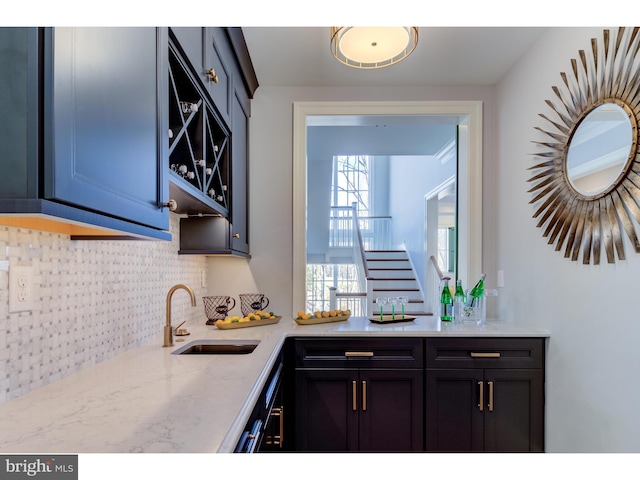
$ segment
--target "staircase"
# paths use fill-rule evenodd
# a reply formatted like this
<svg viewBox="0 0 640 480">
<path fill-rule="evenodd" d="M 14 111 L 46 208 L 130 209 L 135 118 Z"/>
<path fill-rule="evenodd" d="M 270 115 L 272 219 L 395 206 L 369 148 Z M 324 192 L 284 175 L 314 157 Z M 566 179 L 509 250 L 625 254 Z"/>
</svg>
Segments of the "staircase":
<svg viewBox="0 0 640 480">
<path fill-rule="evenodd" d="M 405 296 L 409 298 L 409 302 L 405 307 L 405 314 L 414 315 L 426 315 L 424 296 L 416 277 L 414 270 L 406 252 L 402 250 L 366 250 L 365 255 L 365 260 L 368 272 L 367 283 L 368 294 L 367 305 L 367 311 L 371 316 L 379 312 L 379 306 L 375 304 L 375 297 L 390 297 Z M 391 313 L 391 305 L 387 304 L 383 308 L 383 313 Z M 397 313 L 401 311 L 401 305 L 397 304 L 395 308 Z"/>
</svg>

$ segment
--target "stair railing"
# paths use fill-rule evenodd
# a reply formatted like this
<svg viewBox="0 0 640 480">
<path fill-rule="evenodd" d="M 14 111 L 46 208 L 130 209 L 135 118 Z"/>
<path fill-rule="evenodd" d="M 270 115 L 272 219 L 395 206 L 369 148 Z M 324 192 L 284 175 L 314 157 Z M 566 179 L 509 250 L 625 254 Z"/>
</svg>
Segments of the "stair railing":
<svg viewBox="0 0 640 480">
<path fill-rule="evenodd" d="M 333 310 L 338 308 L 342 310 L 349 310 L 352 316 L 366 316 L 367 312 L 366 305 L 366 293 L 362 292 L 337 292 L 336 287 L 329 287 L 330 295 L 330 309 Z"/>
<path fill-rule="evenodd" d="M 365 254 L 365 250 L 357 209 L 357 203 L 353 201 L 352 205 L 353 231 L 354 239 L 353 243 L 354 249 L 354 257 L 357 267 L 359 275 L 359 279 L 362 278 L 365 282 L 369 275 Z M 360 284 L 361 289 L 364 290 L 365 284 Z"/>
<path fill-rule="evenodd" d="M 364 217 L 358 217 L 357 202 L 353 202 L 350 207 L 332 207 L 330 246 L 335 247 L 344 247 L 349 246 L 349 237 L 344 235 L 346 231 L 351 230 L 351 245 L 353 249 L 353 257 L 358 275 L 358 292 L 338 292 L 336 288 L 330 289 L 330 309 L 338 308 L 339 303 L 350 305 L 348 309 L 354 311 L 361 310 L 360 315 L 366 315 L 369 303 L 373 298 L 371 283 L 367 281 L 370 275 L 366 259 L 366 247 L 361 223 L 366 222 L 368 235 L 367 242 L 371 249 L 388 249 L 390 242 L 390 226 L 391 217 L 386 216 Z"/>
<path fill-rule="evenodd" d="M 351 247 L 353 243 L 353 237 L 352 233 L 353 229 L 353 222 L 352 207 L 347 207 L 331 206 L 329 247 Z"/>
<path fill-rule="evenodd" d="M 357 259 L 356 263 L 358 271 L 360 292 L 366 292 L 365 299 L 364 315 L 368 315 L 368 306 L 373 296 L 372 283 L 367 281 L 370 275 L 366 259 L 365 249 L 357 210 L 357 205 L 354 201 L 352 204 L 354 224 L 354 258 Z"/>
<path fill-rule="evenodd" d="M 329 287 L 330 296 L 329 301 L 331 311 L 337 308 L 350 310 L 353 315 L 367 315 L 367 301 L 369 297 L 367 277 L 369 276 L 368 268 L 366 263 L 365 252 L 362 235 L 359 224 L 357 209 L 357 203 L 353 202 L 351 207 L 345 207 L 350 210 L 351 236 L 354 263 L 357 271 L 358 284 L 358 292 L 338 292 L 335 287 Z M 345 221 L 347 217 L 342 206 L 342 212 L 339 216 L 342 226 L 346 225 Z M 343 241 L 339 242 L 344 245 Z"/>
<path fill-rule="evenodd" d="M 427 305 L 427 300 L 425 294 L 425 289 L 423 283 L 423 279 L 417 275 L 417 271 L 413 257 L 411 251 L 407 248 L 406 243 L 402 242 L 402 247 L 406 253 L 410 266 L 415 275 L 416 282 L 418 287 L 419 291 L 418 293 L 424 304 L 428 308 L 424 308 L 426 312 L 433 311 L 433 309 L 430 309 Z"/>
<path fill-rule="evenodd" d="M 430 309 L 434 312 L 437 311 L 438 306 L 440 301 L 440 294 L 439 287 L 441 283 L 445 276 L 441 270 L 435 257 L 431 254 L 430 259 L 432 264 L 434 268 L 430 270 L 432 271 L 431 280 L 432 283 L 429 289 L 430 293 L 428 300 L 430 304 L 426 307 Z"/>
</svg>

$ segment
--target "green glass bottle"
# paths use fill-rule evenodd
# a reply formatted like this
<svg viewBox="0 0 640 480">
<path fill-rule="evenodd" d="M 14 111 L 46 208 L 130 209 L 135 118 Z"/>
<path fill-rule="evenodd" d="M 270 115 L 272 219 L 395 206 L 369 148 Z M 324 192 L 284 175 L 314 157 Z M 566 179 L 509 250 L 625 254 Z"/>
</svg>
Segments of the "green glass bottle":
<svg viewBox="0 0 640 480">
<path fill-rule="evenodd" d="M 461 280 L 459 278 L 456 283 L 456 290 L 455 288 L 453 307 L 454 320 L 458 321 L 464 319 L 464 310 L 466 303 L 466 296 L 462 286 Z"/>
<path fill-rule="evenodd" d="M 440 317 L 441 321 L 445 321 L 449 322 L 453 320 L 453 298 L 450 291 L 448 282 L 449 278 L 445 277 L 442 282 L 444 283 L 441 295 L 441 302 Z"/>
<path fill-rule="evenodd" d="M 467 302 L 469 306 L 473 307 L 477 305 L 479 301 L 484 295 L 484 281 L 487 276 L 483 273 L 478 281 L 471 291 Z"/>
</svg>

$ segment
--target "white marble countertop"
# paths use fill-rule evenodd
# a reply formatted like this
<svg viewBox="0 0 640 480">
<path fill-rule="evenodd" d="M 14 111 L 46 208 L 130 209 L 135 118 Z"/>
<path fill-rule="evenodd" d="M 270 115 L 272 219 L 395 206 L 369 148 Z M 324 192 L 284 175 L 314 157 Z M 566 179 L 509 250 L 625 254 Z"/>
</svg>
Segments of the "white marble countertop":
<svg viewBox="0 0 640 480">
<path fill-rule="evenodd" d="M 483 327 L 441 323 L 437 317 L 425 316 L 408 322 L 378 325 L 363 317 L 353 317 L 346 321 L 314 325 L 298 325 L 290 318 L 282 318 L 278 324 L 219 331 L 215 326 L 185 324 L 191 334 L 172 347 L 162 348 L 161 326 L 156 340 L 0 405 L 0 453 L 131 453 L 140 452 L 169 453 L 232 452 L 285 338 L 292 336 L 409 336 L 548 337 L 549 331 L 525 328 L 490 320 Z M 253 353 L 246 355 L 171 355 L 174 351 L 190 342 L 202 339 L 257 339 L 261 342 Z"/>
</svg>

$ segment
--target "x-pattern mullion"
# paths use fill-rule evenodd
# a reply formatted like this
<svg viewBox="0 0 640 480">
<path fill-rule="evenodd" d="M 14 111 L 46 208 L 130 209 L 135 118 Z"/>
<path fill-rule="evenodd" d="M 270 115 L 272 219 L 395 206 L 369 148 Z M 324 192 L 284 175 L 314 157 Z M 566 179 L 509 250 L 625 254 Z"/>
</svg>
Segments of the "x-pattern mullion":
<svg viewBox="0 0 640 480">
<path fill-rule="evenodd" d="M 176 106 L 181 113 L 180 117 L 182 122 L 182 126 L 177 134 L 174 134 L 174 139 L 170 147 L 169 151 L 169 155 L 171 154 L 178 144 L 181 137 L 185 134 L 188 127 L 193 119 L 194 119 L 202 104 L 202 99 L 199 99 L 197 103 L 197 111 L 193 112 L 186 118 L 182 114 L 182 109 L 180 103 L 180 98 L 177 91 L 173 75 L 170 69 L 171 82 L 170 82 L 174 93 L 174 97 Z M 192 156 L 192 162 L 194 157 L 192 148 L 189 139 L 188 134 L 186 137 L 189 145 L 189 149 Z"/>
<path fill-rule="evenodd" d="M 192 151 L 192 158 L 193 166 L 196 177 L 198 188 L 202 191 L 204 187 L 202 177 L 200 173 L 199 167 L 197 164 L 196 159 Z M 202 114 L 202 130 L 201 135 L 203 139 L 208 126 L 208 118 L 206 106 Z M 203 144 L 201 148 L 202 148 L 202 159 L 205 160 L 206 165 L 206 145 Z M 198 106 L 202 101 L 200 99 Z"/>
<path fill-rule="evenodd" d="M 216 167 L 219 163 L 226 146 L 228 138 L 223 139 L 223 143 L 219 149 L 218 153 L 216 156 Z M 221 176 L 221 172 L 220 168 L 216 168 L 215 172 L 218 178 L 220 185 L 225 185 Z M 227 207 L 227 198 L 228 192 L 221 192 L 224 202 L 224 206 Z"/>
<path fill-rule="evenodd" d="M 212 173 L 207 180 L 206 185 L 204 189 L 205 192 L 208 192 L 213 178 L 213 173 L 218 169 L 219 159 L 219 155 L 220 154 L 216 155 L 215 148 L 215 141 L 211 127 L 209 122 L 207 125 L 207 137 L 212 148 L 213 158 L 214 158 L 214 162 L 212 166 Z"/>
</svg>

